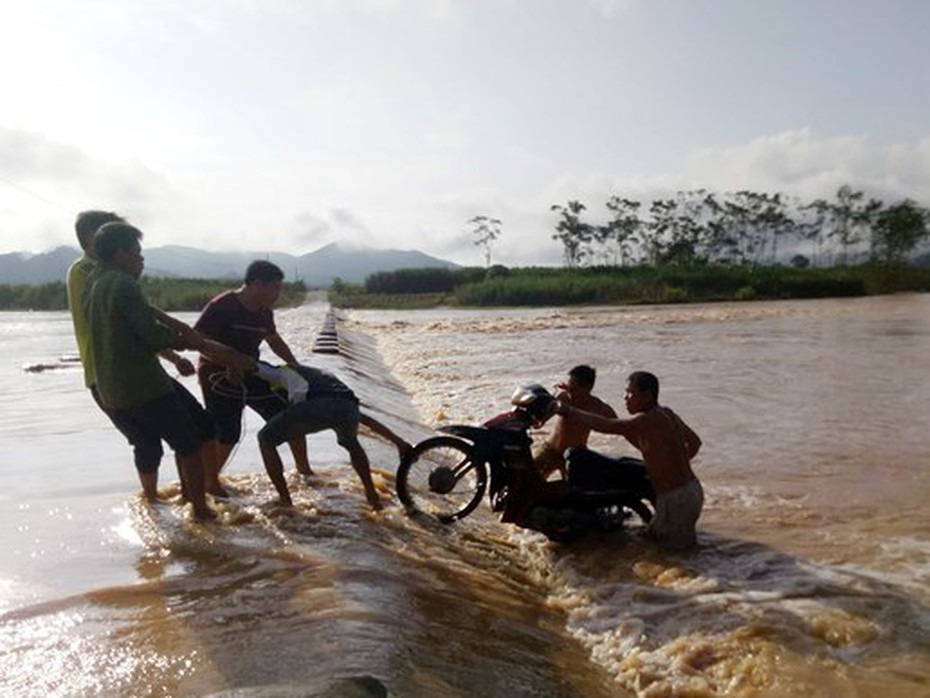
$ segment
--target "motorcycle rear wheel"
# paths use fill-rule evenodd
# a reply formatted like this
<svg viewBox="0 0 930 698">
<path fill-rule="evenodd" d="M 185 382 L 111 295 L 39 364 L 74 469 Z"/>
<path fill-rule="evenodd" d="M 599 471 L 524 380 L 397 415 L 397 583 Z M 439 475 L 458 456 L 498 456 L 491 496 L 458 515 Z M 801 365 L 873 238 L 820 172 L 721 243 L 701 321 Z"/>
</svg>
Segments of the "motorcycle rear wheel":
<svg viewBox="0 0 930 698">
<path fill-rule="evenodd" d="M 484 463 L 476 463 L 473 458 L 473 447 L 469 442 L 451 436 L 437 436 L 422 441 L 403 459 L 396 474 L 396 485 L 398 496 L 408 511 L 427 513 L 436 516 L 442 523 L 451 523 L 468 515 L 478 506 L 487 487 L 487 470 Z"/>
<path fill-rule="evenodd" d="M 625 503 L 626 507 L 637 514 L 644 524 L 649 524 L 654 516 L 653 512 L 641 499 L 635 499 Z"/>
</svg>

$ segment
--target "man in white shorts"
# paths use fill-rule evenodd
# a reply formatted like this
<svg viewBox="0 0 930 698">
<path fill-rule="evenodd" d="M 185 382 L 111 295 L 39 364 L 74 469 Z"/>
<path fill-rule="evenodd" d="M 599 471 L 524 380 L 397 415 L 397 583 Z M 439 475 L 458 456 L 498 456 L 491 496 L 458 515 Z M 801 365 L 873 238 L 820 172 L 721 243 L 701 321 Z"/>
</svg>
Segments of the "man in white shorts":
<svg viewBox="0 0 930 698">
<path fill-rule="evenodd" d="M 704 495 L 700 482 L 692 471 L 690 463 L 701 447 L 701 439 L 672 409 L 658 405 L 659 382 L 655 375 L 638 370 L 629 376 L 624 402 L 632 417 L 628 419 L 612 419 L 579 410 L 561 401 L 556 404 L 556 412 L 573 418 L 600 432 L 620 434 L 641 451 L 648 476 L 657 493 L 656 511 L 646 533 L 664 547 L 677 550 L 689 548 L 696 544 L 695 526 L 703 507 Z"/>
</svg>

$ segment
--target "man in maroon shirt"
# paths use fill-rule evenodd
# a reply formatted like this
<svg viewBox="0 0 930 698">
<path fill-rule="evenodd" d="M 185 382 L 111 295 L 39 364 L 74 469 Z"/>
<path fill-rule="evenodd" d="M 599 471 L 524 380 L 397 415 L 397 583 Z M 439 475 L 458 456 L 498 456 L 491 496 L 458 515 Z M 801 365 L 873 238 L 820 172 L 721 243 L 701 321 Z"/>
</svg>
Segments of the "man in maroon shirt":
<svg viewBox="0 0 930 698">
<path fill-rule="evenodd" d="M 296 359 L 287 344 L 276 331 L 272 309 L 280 294 L 284 273 L 278 266 L 268 261 L 258 260 L 248 265 L 243 286 L 219 294 L 206 305 L 194 328 L 211 339 L 231 347 L 257 360 L 263 341 L 286 364 L 297 364 Z M 204 469 L 206 490 L 215 495 L 226 495 L 219 481 L 219 474 L 234 446 L 241 437 L 242 412 L 246 404 L 267 420 L 286 409 L 287 402 L 274 393 L 266 382 L 254 375 L 237 376 L 202 355 L 198 367 L 198 377 L 207 409 L 213 414 L 217 429 L 216 461 Z M 297 469 L 303 475 L 313 474 L 308 461 L 305 436 L 301 435 L 289 440 Z"/>
</svg>

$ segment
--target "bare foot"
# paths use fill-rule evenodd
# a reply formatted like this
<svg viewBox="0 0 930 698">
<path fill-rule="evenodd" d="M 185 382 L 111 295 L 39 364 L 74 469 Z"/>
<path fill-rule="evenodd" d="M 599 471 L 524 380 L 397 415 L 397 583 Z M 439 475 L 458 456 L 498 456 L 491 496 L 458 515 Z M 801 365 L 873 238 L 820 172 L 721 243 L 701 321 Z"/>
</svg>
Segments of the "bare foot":
<svg viewBox="0 0 930 698">
<path fill-rule="evenodd" d="M 194 518 L 201 521 L 208 520 L 215 520 L 218 516 L 216 512 L 212 509 L 208 507 L 199 508 L 195 507 L 194 510 Z"/>
<path fill-rule="evenodd" d="M 383 509 L 383 505 L 377 493 L 373 492 L 367 495 L 368 502 L 374 511 L 380 511 Z"/>
<path fill-rule="evenodd" d="M 212 487 L 206 490 L 207 493 L 217 498 L 222 499 L 229 499 L 230 495 L 229 491 L 219 484 L 214 487 Z"/>
<path fill-rule="evenodd" d="M 309 465 L 307 466 L 296 466 L 297 472 L 304 476 L 313 476 L 316 474 Z"/>
</svg>

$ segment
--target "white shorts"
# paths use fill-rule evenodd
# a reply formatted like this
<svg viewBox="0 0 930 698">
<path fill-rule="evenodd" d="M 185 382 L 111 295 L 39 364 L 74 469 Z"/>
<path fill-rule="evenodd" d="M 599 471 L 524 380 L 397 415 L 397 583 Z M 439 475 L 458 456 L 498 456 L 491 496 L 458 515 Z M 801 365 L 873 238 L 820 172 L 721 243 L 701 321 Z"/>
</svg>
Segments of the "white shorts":
<svg viewBox="0 0 930 698">
<path fill-rule="evenodd" d="M 657 495 L 655 515 L 649 524 L 646 533 L 664 547 L 679 550 L 691 547 L 696 544 L 695 526 L 703 507 L 704 495 L 700 482 L 696 479 L 674 490 Z"/>
</svg>

